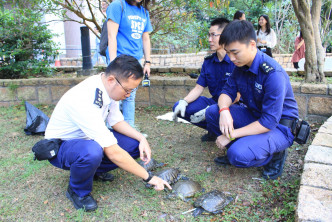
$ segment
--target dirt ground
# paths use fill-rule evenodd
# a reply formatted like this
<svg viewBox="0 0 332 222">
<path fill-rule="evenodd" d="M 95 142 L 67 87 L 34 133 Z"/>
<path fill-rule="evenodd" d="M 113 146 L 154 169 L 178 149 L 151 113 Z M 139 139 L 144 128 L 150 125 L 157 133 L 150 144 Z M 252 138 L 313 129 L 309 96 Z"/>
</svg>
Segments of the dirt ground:
<svg viewBox="0 0 332 222">
<path fill-rule="evenodd" d="M 24 106 L 15 106 L 7 108 L 0 108 L 0 170 L 0 221 L 294 221 L 294 213 L 299 185 L 299 181 L 303 166 L 303 161 L 308 145 L 302 146 L 295 144 L 290 148 L 283 175 L 279 181 L 266 181 L 261 178 L 261 168 L 244 169 L 232 167 L 221 167 L 214 164 L 213 159 L 222 154 L 213 142 L 201 142 L 200 138 L 206 131 L 189 124 L 181 124 L 155 119 L 156 116 L 170 111 L 170 107 L 159 107 L 137 108 L 136 113 L 136 118 L 142 132 L 148 134 L 148 140 L 153 150 L 153 156 L 156 160 L 165 163 L 166 167 L 178 167 L 184 175 L 200 183 L 206 192 L 216 189 L 226 192 L 233 196 L 234 200 L 230 205 L 226 207 L 222 214 L 193 218 L 190 213 L 182 214 L 184 212 L 192 209 L 195 198 L 187 202 L 165 199 L 167 192 L 163 191 L 159 192 L 145 188 L 142 180 L 120 169 L 113 171 L 117 179 L 112 182 L 95 182 L 92 194 L 98 202 L 99 207 L 97 211 L 90 213 L 75 210 L 71 203 L 65 196 L 69 178 L 69 172 L 54 167 L 46 161 L 33 161 L 31 147 L 43 136 L 26 136 L 23 131 L 25 125 L 25 113 Z M 44 112 L 50 116 L 54 106 L 39 106 Z"/>
</svg>

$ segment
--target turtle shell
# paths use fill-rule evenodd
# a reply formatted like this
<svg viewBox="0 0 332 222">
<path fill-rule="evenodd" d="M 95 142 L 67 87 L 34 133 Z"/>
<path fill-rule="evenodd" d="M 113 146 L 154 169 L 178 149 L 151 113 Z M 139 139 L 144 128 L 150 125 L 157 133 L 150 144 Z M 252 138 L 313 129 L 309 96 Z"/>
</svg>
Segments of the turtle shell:
<svg viewBox="0 0 332 222">
<path fill-rule="evenodd" d="M 156 173 L 155 172 L 155 176 L 159 177 L 166 181 L 170 184 L 177 182 L 180 176 L 180 170 L 176 168 L 167 168 L 165 169 L 160 171 Z"/>
<path fill-rule="evenodd" d="M 186 198 L 193 197 L 195 193 L 200 192 L 202 189 L 201 185 L 198 183 L 194 181 L 190 180 L 180 180 L 182 181 L 178 181 L 172 188 L 173 193 L 175 193 L 177 197 L 178 195 L 182 200 L 186 200 Z"/>
<path fill-rule="evenodd" d="M 230 203 L 233 199 L 231 196 L 228 196 L 223 193 L 223 192 L 216 190 L 214 190 L 201 196 L 194 202 L 194 206 L 197 208 L 201 207 L 202 208 L 206 211 L 214 214 L 221 213 L 224 207 Z"/>
<path fill-rule="evenodd" d="M 159 163 L 159 162 L 152 158 L 151 159 L 149 163 L 145 165 L 144 163 L 145 162 L 141 160 L 137 163 L 140 165 L 147 171 L 151 171 L 155 169 L 156 168 L 160 167 L 164 165 L 163 163 Z"/>
</svg>

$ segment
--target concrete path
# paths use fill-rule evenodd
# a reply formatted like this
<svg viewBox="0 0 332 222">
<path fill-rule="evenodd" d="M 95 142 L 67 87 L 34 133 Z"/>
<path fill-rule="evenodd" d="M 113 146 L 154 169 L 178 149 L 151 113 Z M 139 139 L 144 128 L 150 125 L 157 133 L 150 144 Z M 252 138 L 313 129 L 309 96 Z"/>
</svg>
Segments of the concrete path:
<svg viewBox="0 0 332 222">
<path fill-rule="evenodd" d="M 303 222 L 315 221 L 316 222 L 332 222 L 332 115 L 320 128 L 308 150 L 308 151 L 305 157 L 305 161 L 303 173 L 301 179 L 301 184 L 298 198 L 298 202 L 296 214 L 296 220 Z"/>
</svg>

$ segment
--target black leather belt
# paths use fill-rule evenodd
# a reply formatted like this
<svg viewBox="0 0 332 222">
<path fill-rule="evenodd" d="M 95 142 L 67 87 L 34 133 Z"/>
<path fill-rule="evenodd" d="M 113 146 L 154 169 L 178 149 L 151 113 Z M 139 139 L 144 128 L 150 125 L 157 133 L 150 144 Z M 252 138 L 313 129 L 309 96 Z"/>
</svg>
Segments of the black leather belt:
<svg viewBox="0 0 332 222">
<path fill-rule="evenodd" d="M 291 129 L 291 131 L 295 136 L 296 130 L 297 119 L 281 119 L 279 123 Z"/>
</svg>

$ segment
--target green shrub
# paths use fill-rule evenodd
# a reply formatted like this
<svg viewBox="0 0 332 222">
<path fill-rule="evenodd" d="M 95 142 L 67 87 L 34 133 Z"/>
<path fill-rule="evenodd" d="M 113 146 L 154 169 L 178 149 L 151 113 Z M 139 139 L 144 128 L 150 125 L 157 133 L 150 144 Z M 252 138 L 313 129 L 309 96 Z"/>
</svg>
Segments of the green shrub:
<svg viewBox="0 0 332 222">
<path fill-rule="evenodd" d="M 53 34 L 47 29 L 47 25 L 41 22 L 43 15 L 41 11 L 27 8 L 22 9 L 20 8 L 14 8 L 12 9 L 8 9 L 0 10 L 0 79 L 17 78 L 25 78 L 37 76 L 44 76 L 50 73 L 50 64 L 53 63 L 56 53 L 56 45 L 52 40 Z"/>
</svg>

